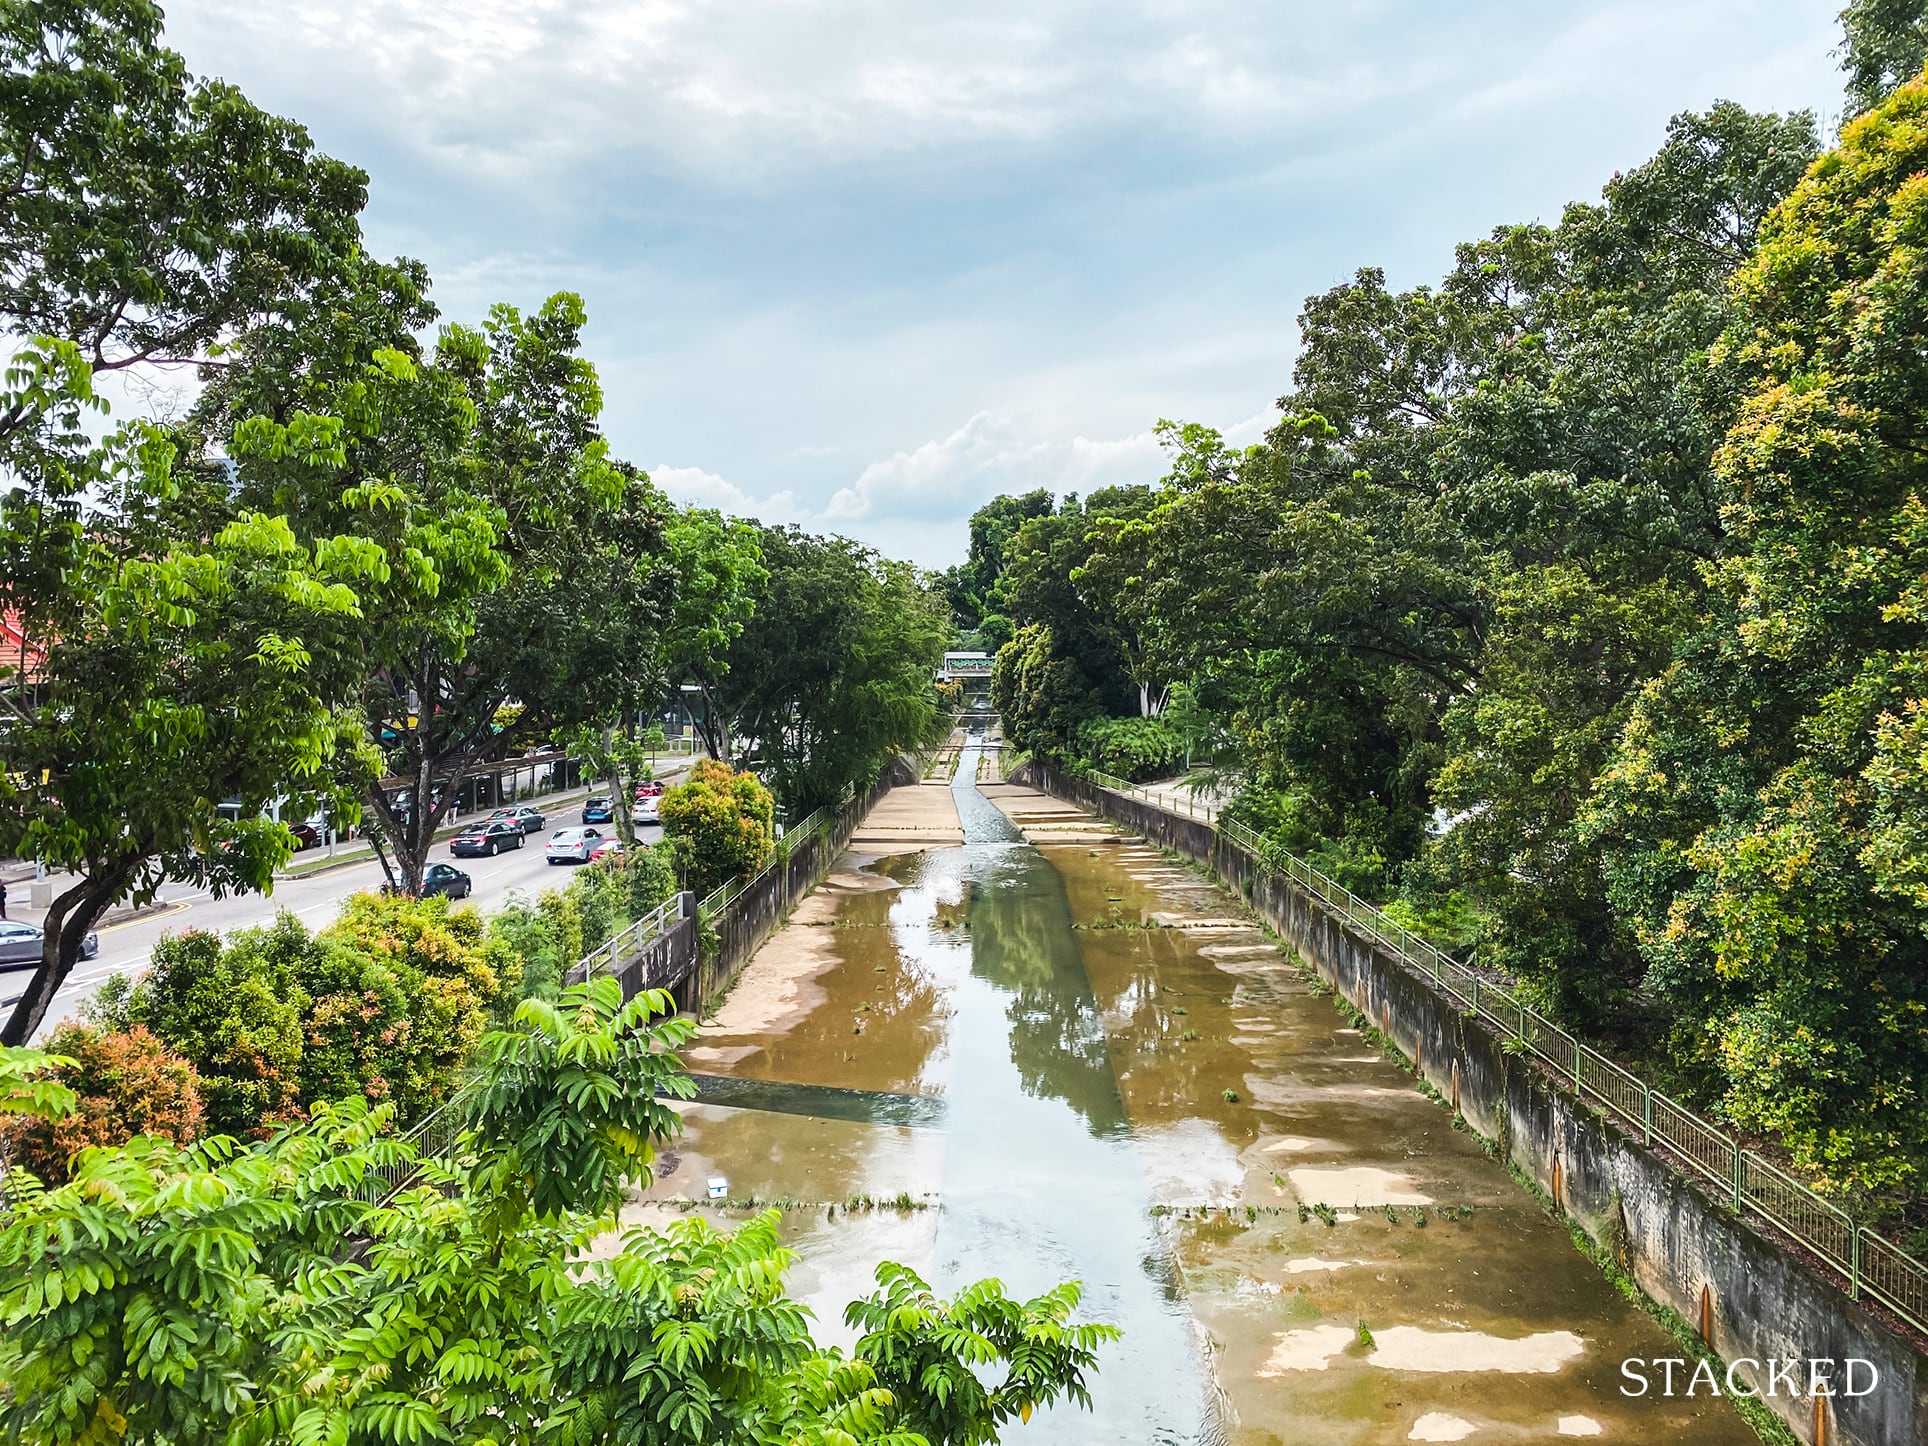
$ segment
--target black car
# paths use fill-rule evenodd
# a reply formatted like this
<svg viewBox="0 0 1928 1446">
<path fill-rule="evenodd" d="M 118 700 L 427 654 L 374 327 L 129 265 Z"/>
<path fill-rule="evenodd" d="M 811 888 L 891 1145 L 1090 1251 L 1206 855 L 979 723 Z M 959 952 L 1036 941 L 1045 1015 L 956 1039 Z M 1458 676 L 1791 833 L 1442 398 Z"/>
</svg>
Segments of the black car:
<svg viewBox="0 0 1928 1446">
<path fill-rule="evenodd" d="M 493 856 L 502 850 L 522 848 L 524 840 L 523 831 L 513 823 L 500 820 L 492 820 L 463 830 L 450 840 L 450 853 L 457 857 Z"/>
<path fill-rule="evenodd" d="M 607 796 L 594 796 L 585 800 L 581 813 L 582 824 L 605 824 L 613 822 L 613 806 L 611 798 Z"/>
<path fill-rule="evenodd" d="M 529 806 L 496 809 L 490 816 L 490 822 L 508 822 L 524 833 L 538 832 L 546 828 L 546 816 Z"/>
<path fill-rule="evenodd" d="M 452 899 L 466 899 L 472 894 L 472 880 L 469 874 L 445 863 L 436 863 L 424 872 L 421 893 L 424 898 L 443 894 Z"/>
</svg>

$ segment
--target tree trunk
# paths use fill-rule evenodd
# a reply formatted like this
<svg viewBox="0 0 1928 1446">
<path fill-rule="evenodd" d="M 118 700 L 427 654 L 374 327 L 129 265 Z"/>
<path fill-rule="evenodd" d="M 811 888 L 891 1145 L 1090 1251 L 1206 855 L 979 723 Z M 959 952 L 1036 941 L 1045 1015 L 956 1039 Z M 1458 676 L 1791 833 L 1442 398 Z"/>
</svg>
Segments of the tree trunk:
<svg viewBox="0 0 1928 1446">
<path fill-rule="evenodd" d="M 120 891 L 133 871 L 131 866 L 119 866 L 99 878 L 86 878 L 55 899 L 44 920 L 42 959 L 24 996 L 19 1000 L 0 1035 L 0 1045 L 19 1047 L 29 1043 L 50 1009 L 54 999 L 79 960 L 85 936 Z"/>
</svg>

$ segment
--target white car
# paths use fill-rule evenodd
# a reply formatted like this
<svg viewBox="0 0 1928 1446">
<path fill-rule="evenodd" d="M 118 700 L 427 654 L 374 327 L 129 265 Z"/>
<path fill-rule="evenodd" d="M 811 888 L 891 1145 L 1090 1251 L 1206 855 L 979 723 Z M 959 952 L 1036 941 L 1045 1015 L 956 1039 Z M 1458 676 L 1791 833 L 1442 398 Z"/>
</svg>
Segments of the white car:
<svg viewBox="0 0 1928 1446">
<path fill-rule="evenodd" d="M 564 862 L 587 862 L 606 836 L 594 827 L 570 827 L 557 830 L 549 839 L 546 852 L 547 862 L 552 865 Z"/>
<path fill-rule="evenodd" d="M 632 810 L 632 822 L 637 825 L 654 824 L 660 821 L 660 795 L 646 795 L 636 800 Z"/>
</svg>

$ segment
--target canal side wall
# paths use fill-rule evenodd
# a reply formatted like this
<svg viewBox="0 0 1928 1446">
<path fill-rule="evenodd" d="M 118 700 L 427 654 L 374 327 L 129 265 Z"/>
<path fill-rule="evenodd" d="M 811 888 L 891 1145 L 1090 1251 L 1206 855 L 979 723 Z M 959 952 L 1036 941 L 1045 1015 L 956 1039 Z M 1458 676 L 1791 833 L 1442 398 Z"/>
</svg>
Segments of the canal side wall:
<svg viewBox="0 0 1928 1446">
<path fill-rule="evenodd" d="M 1810 1398 L 1803 1364 L 1799 1395 L 1790 1395 L 1784 1379 L 1767 1402 L 1800 1440 L 1817 1445 L 1928 1446 L 1928 1359 L 1812 1269 L 1693 1186 L 1663 1159 L 1609 1123 L 1525 1059 L 1509 1055 L 1498 1036 L 1369 938 L 1349 928 L 1286 877 L 1267 869 L 1204 822 L 1110 792 L 1034 760 L 1013 778 L 1089 809 L 1160 845 L 1213 869 L 1338 992 L 1385 1034 L 1439 1094 L 1620 1264 L 1650 1298 L 1674 1309 L 1734 1368 L 1735 1379 L 1758 1391 L 1768 1386 L 1762 1360 L 1864 1358 L 1879 1370 L 1879 1388 L 1861 1397 Z"/>
<path fill-rule="evenodd" d="M 808 838 L 793 850 L 780 849 L 779 855 L 734 901 L 700 926 L 714 931 L 715 948 L 702 955 L 674 991 L 679 1008 L 702 1017 L 725 994 L 754 953 L 785 919 L 796 904 L 828 876 L 863 818 L 894 785 L 918 780 L 915 770 L 901 764 L 893 765 L 872 789 L 846 807 L 829 828 Z"/>
<path fill-rule="evenodd" d="M 694 972 L 698 959 L 698 930 L 695 895 L 686 894 L 679 918 L 644 943 L 616 972 L 625 1001 L 648 990 L 665 989 L 673 991 Z"/>
</svg>

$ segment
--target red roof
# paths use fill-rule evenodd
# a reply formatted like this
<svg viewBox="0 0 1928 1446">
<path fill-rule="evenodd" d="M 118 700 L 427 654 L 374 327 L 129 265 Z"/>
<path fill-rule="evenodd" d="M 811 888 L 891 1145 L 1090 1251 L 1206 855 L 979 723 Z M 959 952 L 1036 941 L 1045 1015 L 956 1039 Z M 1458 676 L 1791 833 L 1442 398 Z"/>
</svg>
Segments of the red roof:
<svg viewBox="0 0 1928 1446">
<path fill-rule="evenodd" d="M 48 655 L 47 648 L 27 638 L 21 617 L 17 610 L 7 609 L 0 612 L 0 668 L 15 674 L 22 681 L 33 684 L 43 679 Z"/>
</svg>

